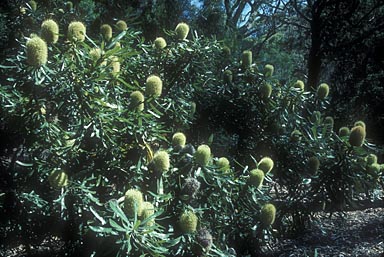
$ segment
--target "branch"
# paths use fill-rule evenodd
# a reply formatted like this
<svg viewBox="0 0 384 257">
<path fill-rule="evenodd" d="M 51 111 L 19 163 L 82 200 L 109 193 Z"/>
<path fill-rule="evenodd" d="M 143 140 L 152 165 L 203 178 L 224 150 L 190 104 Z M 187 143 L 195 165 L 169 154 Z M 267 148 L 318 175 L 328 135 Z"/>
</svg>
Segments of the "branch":
<svg viewBox="0 0 384 257">
<path fill-rule="evenodd" d="M 300 11 L 297 5 L 297 0 L 293 0 L 293 1 L 292 5 L 295 10 L 299 15 L 301 17 L 306 20 L 306 21 L 310 23 L 311 21 L 311 19 L 305 15 Z"/>
</svg>

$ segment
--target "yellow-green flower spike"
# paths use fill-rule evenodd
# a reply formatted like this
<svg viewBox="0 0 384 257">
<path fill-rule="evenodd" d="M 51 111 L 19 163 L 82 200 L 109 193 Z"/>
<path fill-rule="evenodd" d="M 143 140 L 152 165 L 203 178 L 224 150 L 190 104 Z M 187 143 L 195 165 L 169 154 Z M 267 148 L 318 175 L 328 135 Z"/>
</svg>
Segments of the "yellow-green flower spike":
<svg viewBox="0 0 384 257">
<path fill-rule="evenodd" d="M 130 101 L 131 99 L 130 106 L 131 108 L 138 112 L 140 112 L 144 110 L 144 95 L 139 91 L 135 91 L 130 94 Z"/>
<path fill-rule="evenodd" d="M 260 169 L 254 169 L 250 171 L 249 182 L 249 184 L 256 187 L 257 188 L 261 188 L 264 180 L 265 174 L 264 176 L 264 171 Z"/>
<path fill-rule="evenodd" d="M 191 102 L 190 105 L 190 109 L 192 117 L 195 113 L 196 111 L 196 103 L 195 102 Z"/>
<path fill-rule="evenodd" d="M 272 88 L 271 84 L 267 83 L 263 83 L 260 88 L 260 98 L 265 99 L 271 98 L 270 97 L 272 92 Z"/>
<path fill-rule="evenodd" d="M 112 56 L 110 57 L 112 69 L 112 75 L 116 75 L 120 72 L 121 66 L 119 60 L 117 56 Z"/>
<path fill-rule="evenodd" d="M 71 1 L 67 1 L 65 4 L 65 8 L 69 11 L 71 11 L 73 8 L 73 3 Z"/>
<path fill-rule="evenodd" d="M 366 161 L 367 165 L 371 165 L 377 163 L 377 159 L 378 159 L 376 155 L 374 154 L 370 154 L 366 157 Z"/>
<path fill-rule="evenodd" d="M 29 1 L 28 3 L 33 11 L 36 11 L 37 9 L 37 2 L 33 0 Z"/>
<path fill-rule="evenodd" d="M 232 71 L 228 70 L 225 70 L 224 73 L 224 82 L 227 83 L 231 83 L 233 79 L 233 76 Z"/>
<path fill-rule="evenodd" d="M 266 64 L 268 65 L 265 65 L 264 69 L 264 73 L 265 77 L 271 77 L 273 74 L 274 70 L 274 66 L 270 64 Z"/>
<path fill-rule="evenodd" d="M 96 61 L 100 59 L 102 54 L 102 52 L 100 48 L 95 48 L 97 47 L 93 48 L 89 51 L 89 55 L 92 60 L 92 61 Z"/>
<path fill-rule="evenodd" d="M 305 86 L 303 81 L 301 80 L 297 80 L 294 84 L 294 88 L 301 90 L 299 91 L 304 91 Z"/>
<path fill-rule="evenodd" d="M 224 46 L 222 49 L 222 51 L 224 55 L 224 56 L 229 57 L 231 54 L 231 50 L 228 46 Z"/>
<path fill-rule="evenodd" d="M 275 220 L 276 210 L 275 206 L 272 204 L 266 204 L 261 208 L 260 219 L 261 223 L 265 226 L 269 226 L 273 224 Z"/>
<path fill-rule="evenodd" d="M 249 68 L 252 64 L 252 52 L 248 50 L 244 51 L 243 50 L 242 57 L 242 64 L 243 68 Z"/>
<path fill-rule="evenodd" d="M 225 157 L 222 157 L 217 160 L 216 164 L 219 170 L 225 172 L 229 170 L 230 168 L 230 164 L 229 160 Z"/>
<path fill-rule="evenodd" d="M 325 99 L 328 96 L 329 92 L 329 86 L 325 83 L 321 83 L 323 84 L 320 84 L 317 90 L 317 97 L 321 100 Z"/>
<path fill-rule="evenodd" d="M 161 150 L 157 152 L 156 152 L 154 156 L 152 161 L 154 169 L 159 172 L 164 172 L 169 170 L 170 166 L 170 162 L 169 155 L 166 151 L 162 150 Z"/>
<path fill-rule="evenodd" d="M 373 163 L 373 164 L 367 166 L 367 172 L 372 176 L 375 178 L 379 178 L 381 171 L 381 165 L 377 163 Z"/>
<path fill-rule="evenodd" d="M 148 202 L 143 202 L 142 207 L 141 219 L 144 220 L 148 218 L 154 214 L 155 212 L 155 208 L 152 203 Z M 154 218 L 151 218 L 147 223 L 148 226 L 151 226 L 155 224 Z"/>
<path fill-rule="evenodd" d="M 194 156 L 196 163 L 203 167 L 207 166 L 210 160 L 211 156 L 211 150 L 209 146 L 203 144 L 198 147 L 194 155 Z"/>
<path fill-rule="evenodd" d="M 120 42 L 116 42 L 114 48 L 117 49 L 121 49 L 121 43 Z"/>
<path fill-rule="evenodd" d="M 356 121 L 354 124 L 354 126 L 361 126 L 365 129 L 366 129 L 366 125 L 364 121 L 358 120 L 360 121 Z"/>
<path fill-rule="evenodd" d="M 86 32 L 86 28 L 82 22 L 80 22 L 74 21 L 69 24 L 68 29 L 67 35 L 68 39 L 69 40 L 73 42 L 83 42 L 85 39 Z"/>
<path fill-rule="evenodd" d="M 338 133 L 340 137 L 342 137 L 349 136 L 350 132 L 350 129 L 347 127 L 342 127 L 340 128 Z"/>
<path fill-rule="evenodd" d="M 185 134 L 181 132 L 179 132 L 175 133 L 172 137 L 172 143 L 173 147 L 177 148 L 179 149 L 184 148 L 184 147 L 186 143 L 186 138 Z"/>
<path fill-rule="evenodd" d="M 318 158 L 315 156 L 313 156 L 309 158 L 308 161 L 307 166 L 308 164 L 308 169 L 310 173 L 311 174 L 316 174 L 320 166 L 320 162 Z"/>
<path fill-rule="evenodd" d="M 365 128 L 364 128 L 361 126 L 356 126 L 351 129 L 351 132 L 349 136 L 349 143 L 353 146 L 354 146 L 358 147 L 363 145 L 366 135 L 366 133 Z"/>
<path fill-rule="evenodd" d="M 273 160 L 269 157 L 263 157 L 259 162 L 257 166 L 258 166 L 258 169 L 262 170 L 265 174 L 269 173 L 273 168 L 274 167 L 274 163 Z"/>
<path fill-rule="evenodd" d="M 47 63 L 48 54 L 48 50 L 46 42 L 39 37 L 35 36 L 27 41 L 26 46 L 27 63 L 32 66 L 37 68 Z"/>
<path fill-rule="evenodd" d="M 116 24 L 116 28 L 119 33 L 123 31 L 125 31 L 129 28 L 128 27 L 125 21 L 121 20 L 119 20 Z"/>
<path fill-rule="evenodd" d="M 154 41 L 154 46 L 155 48 L 161 50 L 159 49 L 164 49 L 167 45 L 167 44 L 164 38 L 162 37 L 157 37 Z"/>
<path fill-rule="evenodd" d="M 189 25 L 183 22 L 182 22 L 178 24 L 175 29 L 176 35 L 179 40 L 183 40 L 187 38 L 189 31 L 190 30 Z"/>
<path fill-rule="evenodd" d="M 48 180 L 50 184 L 53 188 L 60 188 L 64 187 L 68 185 L 68 176 L 66 172 L 62 170 L 55 170 L 49 175 Z"/>
<path fill-rule="evenodd" d="M 110 41 L 112 37 L 112 28 L 111 26 L 107 24 L 103 24 L 100 28 L 100 32 L 102 36 L 105 41 Z"/>
<path fill-rule="evenodd" d="M 140 216 L 142 215 L 143 200 L 143 196 L 142 193 L 138 190 L 134 189 L 130 189 L 125 193 L 124 206 L 124 210 L 127 216 L 132 218 L 133 217 L 135 216 L 135 207 L 137 211 L 137 215 Z"/>
<path fill-rule="evenodd" d="M 185 211 L 180 217 L 179 224 L 181 229 L 183 233 L 193 233 L 196 231 L 198 220 L 198 218 L 195 213 L 189 210 L 187 211 Z"/>
<path fill-rule="evenodd" d="M 163 83 L 162 84 L 162 80 L 159 77 L 155 75 L 152 75 L 147 78 L 146 83 L 145 94 L 148 96 L 152 97 L 157 98 L 160 96 L 161 96 Z"/>
<path fill-rule="evenodd" d="M 301 140 L 302 134 L 299 130 L 295 130 L 291 133 L 290 137 L 290 140 L 295 143 L 299 142 Z"/>
<path fill-rule="evenodd" d="M 53 44 L 57 42 L 59 37 L 59 29 L 58 25 L 54 20 L 50 19 L 48 19 L 43 22 L 41 26 L 41 36 L 48 44 L 53 43 Z"/>
</svg>

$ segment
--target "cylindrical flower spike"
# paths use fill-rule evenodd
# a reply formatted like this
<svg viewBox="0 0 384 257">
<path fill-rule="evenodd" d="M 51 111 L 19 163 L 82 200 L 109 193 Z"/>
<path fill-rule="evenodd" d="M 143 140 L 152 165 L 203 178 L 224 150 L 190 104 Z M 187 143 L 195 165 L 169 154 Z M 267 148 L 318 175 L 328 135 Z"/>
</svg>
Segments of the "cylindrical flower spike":
<svg viewBox="0 0 384 257">
<path fill-rule="evenodd" d="M 43 22 L 41 26 L 41 36 L 48 44 L 53 43 L 53 44 L 57 42 L 59 37 L 59 29 L 58 25 L 54 20 L 50 19 L 48 19 Z"/>
<path fill-rule="evenodd" d="M 74 21 L 75 22 L 71 22 L 68 27 L 68 31 L 67 34 L 68 40 L 75 42 L 83 42 L 85 39 L 86 32 L 86 28 L 82 22 L 78 22 Z"/>
<path fill-rule="evenodd" d="M 124 206 L 124 210 L 127 216 L 132 218 L 133 217 L 135 216 L 135 209 L 136 209 L 138 217 L 139 216 L 143 215 L 142 214 L 143 197 L 142 193 L 138 190 L 134 189 L 130 189 L 125 193 Z"/>
<path fill-rule="evenodd" d="M 152 97 L 157 98 L 160 96 L 161 96 L 163 83 L 162 82 L 162 81 L 158 76 L 152 75 L 147 78 L 146 83 L 145 94 Z"/>
<path fill-rule="evenodd" d="M 198 218 L 195 213 L 189 210 L 183 213 L 180 218 L 179 223 L 181 230 L 185 233 L 193 233 L 196 231 L 198 220 Z"/>
<path fill-rule="evenodd" d="M 102 36 L 105 41 L 110 41 L 112 37 L 112 28 L 111 26 L 107 24 L 103 24 L 100 28 L 100 32 Z"/>
<path fill-rule="evenodd" d="M 187 37 L 190 29 L 188 25 L 189 24 L 187 24 L 183 22 L 182 22 L 177 25 L 175 30 L 177 38 L 180 40 L 183 40 L 187 38 Z"/>
<path fill-rule="evenodd" d="M 211 156 L 211 151 L 209 146 L 207 145 L 200 145 L 197 149 L 194 155 L 196 163 L 204 167 L 207 166 L 210 160 Z"/>
<path fill-rule="evenodd" d="M 323 84 L 320 84 L 317 90 L 317 97 L 321 100 L 325 99 L 328 96 L 329 92 L 329 86 L 325 83 L 321 83 Z"/>
<path fill-rule="evenodd" d="M 272 204 L 266 204 L 261 208 L 260 219 L 261 223 L 265 226 L 269 226 L 273 224 L 275 220 L 276 210 L 275 206 Z"/>
<path fill-rule="evenodd" d="M 361 126 L 356 126 L 354 127 L 353 127 L 349 136 L 349 142 L 352 146 L 356 146 L 358 147 L 363 145 L 366 135 L 366 133 L 365 128 L 364 128 Z"/>
<path fill-rule="evenodd" d="M 164 49 L 167 45 L 167 44 L 164 38 L 162 37 L 157 37 L 154 41 L 154 46 L 155 48 L 161 50 L 159 49 Z"/>
<path fill-rule="evenodd" d="M 48 53 L 48 49 L 45 41 L 40 38 L 41 37 L 35 36 L 34 37 L 28 40 L 26 44 L 27 63 L 34 67 L 38 68 L 47 63 Z"/>
</svg>

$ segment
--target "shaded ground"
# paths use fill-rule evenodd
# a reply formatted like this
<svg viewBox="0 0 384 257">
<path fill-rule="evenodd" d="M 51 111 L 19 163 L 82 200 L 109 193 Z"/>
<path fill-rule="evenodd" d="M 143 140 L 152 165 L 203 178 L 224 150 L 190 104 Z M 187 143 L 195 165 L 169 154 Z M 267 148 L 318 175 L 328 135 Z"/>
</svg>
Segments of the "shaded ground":
<svg viewBox="0 0 384 257">
<path fill-rule="evenodd" d="M 362 211 L 347 212 L 343 214 L 333 214 L 330 218 L 328 213 L 318 213 L 316 222 L 315 220 L 311 229 L 295 239 L 284 239 L 274 246 L 276 253 L 274 256 L 288 257 L 293 256 L 314 256 L 315 250 L 319 256 L 329 256 L 342 257 L 346 256 L 367 257 L 384 257 L 384 206 L 383 208 L 369 209 Z"/>
</svg>

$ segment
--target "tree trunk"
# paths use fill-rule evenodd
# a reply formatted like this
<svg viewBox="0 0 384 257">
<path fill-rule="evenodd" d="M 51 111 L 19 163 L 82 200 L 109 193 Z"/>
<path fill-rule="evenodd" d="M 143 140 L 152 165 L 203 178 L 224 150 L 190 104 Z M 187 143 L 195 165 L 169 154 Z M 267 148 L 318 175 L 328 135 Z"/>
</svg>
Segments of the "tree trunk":
<svg viewBox="0 0 384 257">
<path fill-rule="evenodd" d="M 321 40 L 320 15 L 313 15 L 313 19 L 311 21 L 311 45 L 309 54 L 307 67 L 308 69 L 308 79 L 307 84 L 309 90 L 314 90 L 316 89 L 320 79 L 322 61 L 321 50 Z"/>
</svg>

